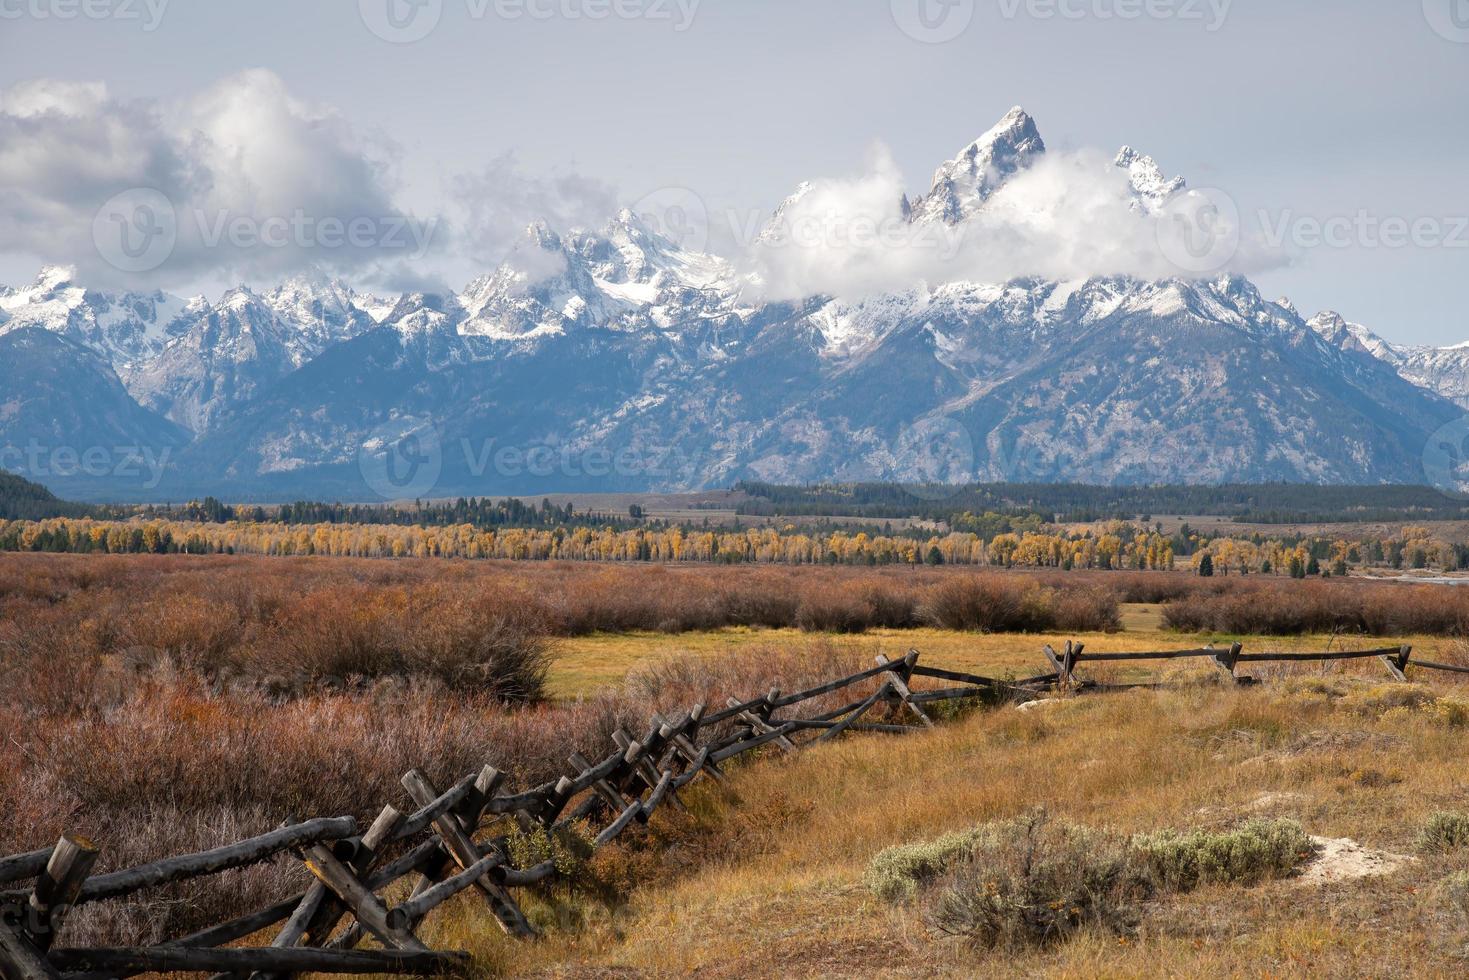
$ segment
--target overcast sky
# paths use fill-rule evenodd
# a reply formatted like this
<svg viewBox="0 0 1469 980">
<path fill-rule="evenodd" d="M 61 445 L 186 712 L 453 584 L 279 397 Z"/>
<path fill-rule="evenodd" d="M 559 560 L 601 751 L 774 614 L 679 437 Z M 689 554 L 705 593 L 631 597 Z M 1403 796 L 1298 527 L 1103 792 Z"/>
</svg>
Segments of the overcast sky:
<svg viewBox="0 0 1469 980">
<path fill-rule="evenodd" d="M 75 261 L 84 243 L 61 227 L 98 207 L 73 188 L 151 177 L 166 172 L 204 196 L 289 194 L 261 183 L 310 184 L 293 163 L 320 177 L 312 206 L 332 208 L 347 200 L 409 216 L 448 215 L 455 246 L 411 273 L 461 287 L 509 224 L 541 204 L 574 218 L 613 199 L 628 203 L 666 187 L 690 188 L 713 213 L 771 209 L 803 179 L 861 171 L 875 141 L 885 144 L 911 193 L 925 191 L 934 168 L 1018 104 L 1032 113 L 1051 149 L 1114 151 L 1125 142 L 1155 157 L 1165 173 L 1228 192 L 1249 224 L 1289 228 L 1289 264 L 1254 276 L 1268 296 L 1288 295 L 1306 315 L 1330 307 L 1398 342 L 1446 344 L 1469 340 L 1469 110 L 1469 0 L 755 0 L 415 0 L 209 0 L 0 0 L 0 116 L 0 282 L 28 282 L 41 260 Z M 197 288 L 218 289 L 224 276 L 268 276 L 274 268 L 216 270 L 202 258 L 185 267 Z M 1313 222 L 1339 218 L 1340 244 L 1313 244 Z M 1414 225 L 1409 243 L 1382 243 L 1381 223 Z M 180 151 L 180 133 L 208 132 L 215 149 Z M 41 125 L 50 104 L 66 105 L 75 126 Z M 39 85 L 38 80 L 106 83 L 105 91 Z M 252 161 L 238 145 L 259 135 L 264 147 Z"/>
</svg>

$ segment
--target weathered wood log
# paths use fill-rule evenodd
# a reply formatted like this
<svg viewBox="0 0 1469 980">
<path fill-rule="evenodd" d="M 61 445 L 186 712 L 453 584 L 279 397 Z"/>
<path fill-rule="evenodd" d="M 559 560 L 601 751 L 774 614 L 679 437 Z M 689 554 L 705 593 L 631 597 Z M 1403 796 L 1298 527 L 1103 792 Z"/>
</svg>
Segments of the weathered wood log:
<svg viewBox="0 0 1469 980">
<path fill-rule="evenodd" d="M 504 779 L 505 775 L 493 766 L 485 765 L 475 779 L 472 793 L 468 796 L 458 811 L 462 825 L 471 836 L 477 832 L 486 807 L 494 797 Z"/>
<path fill-rule="evenodd" d="M 954 681 L 975 686 L 1008 686 L 1009 682 L 1004 682 L 997 679 L 956 671 L 924 665 L 915 665 L 912 674 L 919 676 Z"/>
<path fill-rule="evenodd" d="M 715 762 L 711 761 L 707 751 L 703 751 L 691 741 L 689 737 L 682 733 L 676 731 L 672 737 L 672 741 L 681 756 L 695 769 L 705 769 L 715 781 L 723 783 L 726 779 L 725 775 Z M 697 726 L 699 720 L 695 719 L 690 725 Z"/>
<path fill-rule="evenodd" d="M 751 710 L 744 710 L 737 716 L 747 723 L 753 735 L 767 734 L 775 732 L 775 728 L 763 717 Z M 785 735 L 778 735 L 773 741 L 786 752 L 796 752 L 796 746 Z M 770 708 L 770 700 L 767 694 L 764 710 L 768 712 Z M 728 702 L 732 708 L 740 703 L 731 697 Z"/>
<path fill-rule="evenodd" d="M 773 742 L 777 737 L 786 736 L 796 730 L 794 726 L 783 725 L 768 733 L 742 740 L 720 748 L 709 754 L 709 759 L 716 763 L 722 762 L 743 753 Z"/>
<path fill-rule="evenodd" d="M 547 860 L 528 869 L 520 870 L 500 865 L 491 869 L 491 875 L 500 885 L 508 887 L 524 887 L 540 883 L 558 874 L 554 860 Z"/>
<path fill-rule="evenodd" d="M 405 931 L 414 928 L 431 911 L 461 892 L 472 887 L 493 868 L 502 864 L 503 860 L 498 852 L 485 856 L 468 868 L 422 891 L 390 910 L 387 915 L 387 921 L 390 926 Z"/>
<path fill-rule="evenodd" d="M 394 836 L 394 840 L 405 840 L 420 834 L 446 813 L 458 806 L 474 791 L 477 776 L 466 776 L 449 789 L 426 804 L 405 819 Z"/>
<path fill-rule="evenodd" d="M 615 813 L 619 812 L 627 806 L 629 802 L 606 778 L 594 781 L 591 785 L 592 790 L 605 802 L 611 812 Z M 569 758 L 571 765 L 582 771 L 593 769 L 591 764 L 579 753 L 573 752 Z M 626 765 L 619 756 L 619 761 Z"/>
<path fill-rule="evenodd" d="M 895 666 L 884 656 L 880 654 L 876 658 L 880 666 L 889 666 L 889 670 L 883 675 L 890 690 L 919 720 L 927 728 L 935 727 L 932 721 L 912 699 L 913 692 L 909 688 L 903 675 L 910 675 L 918 655 L 916 651 L 911 651 L 900 664 Z"/>
<path fill-rule="evenodd" d="M 846 726 L 846 731 L 856 733 L 883 734 L 910 734 L 922 730 L 914 726 L 898 725 L 879 723 L 858 723 Z M 824 731 L 832 728 L 841 723 L 834 721 L 794 720 L 788 723 L 801 729 Z"/>
<path fill-rule="evenodd" d="M 1218 651 L 1210 647 L 1177 651 L 1147 652 L 1136 653 L 1124 652 L 1112 652 L 1079 654 L 1074 657 L 1074 663 L 1091 662 L 1164 661 L 1182 659 L 1199 659 L 1216 657 Z"/>
<path fill-rule="evenodd" d="M 18 923 L 13 923 L 0 916 L 0 975 L 7 980 L 60 980 L 60 974 L 43 953 L 34 944 Z"/>
<path fill-rule="evenodd" d="M 254 934 L 288 918 L 306 896 L 304 892 L 280 901 L 265 909 L 245 915 L 162 944 L 166 946 L 177 946 L 198 948 L 222 946 Z"/>
<path fill-rule="evenodd" d="M 350 816 L 309 820 L 240 842 L 198 853 L 168 858 L 132 868 L 91 877 L 84 884 L 77 898 L 77 904 L 114 898 L 137 891 L 259 863 L 281 852 L 323 842 L 349 839 L 356 831 L 356 820 Z"/>
<path fill-rule="evenodd" d="M 642 811 L 642 802 L 635 801 L 629 805 L 617 818 L 614 822 L 598 834 L 594 842 L 594 847 L 599 848 L 605 845 L 618 836 Z"/>
<path fill-rule="evenodd" d="M 834 739 L 853 724 L 859 718 L 881 700 L 885 698 L 891 693 L 893 681 L 897 679 L 895 674 L 886 681 L 867 699 L 817 738 L 818 743 Z"/>
<path fill-rule="evenodd" d="M 1469 667 L 1458 665 L 1453 665 L 1437 662 L 1418 659 L 1412 661 L 1412 667 L 1463 674 L 1469 674 Z"/>
<path fill-rule="evenodd" d="M 577 795 L 593 787 L 598 781 L 610 778 L 623 766 L 623 760 L 625 749 L 620 748 L 596 764 L 588 767 L 571 778 L 571 795 Z"/>
<path fill-rule="evenodd" d="M 285 973 L 438 975 L 462 970 L 470 961 L 468 953 L 415 950 L 334 951 L 308 948 L 286 949 L 262 948 L 192 948 L 164 946 L 145 948 L 56 949 L 49 954 L 50 961 L 63 971 L 97 973 L 120 978 L 146 973 L 215 972 L 238 975 L 255 971 Z"/>
<path fill-rule="evenodd" d="M 271 944 L 275 948 L 292 948 L 299 945 L 320 946 L 328 939 L 346 910 L 345 904 L 332 896 L 325 882 L 317 881 L 310 886 L 290 918 Z M 406 818 L 400 811 L 388 804 L 362 836 L 360 848 L 347 865 L 354 875 L 360 876 L 368 870 L 375 859 L 379 848 L 393 839 L 398 828 Z M 251 980 L 283 980 L 284 974 L 257 973 Z"/>
<path fill-rule="evenodd" d="M 875 668 L 871 668 L 843 678 L 829 682 L 798 692 L 781 697 L 771 706 L 775 708 L 786 707 L 843 689 L 852 685 L 880 675 L 890 669 L 880 665 Z"/>
<path fill-rule="evenodd" d="M 1385 665 L 1396 680 L 1406 683 L 1408 679 L 1405 672 L 1412 652 L 1412 647 L 1408 645 L 1403 645 L 1396 655 L 1383 654 L 1381 658 Z"/>
<path fill-rule="evenodd" d="M 532 936 L 534 932 L 513 898 L 486 875 L 482 875 L 474 881 L 501 926 L 509 935 Z M 456 819 L 447 815 L 434 822 L 434 826 L 449 855 L 465 871 L 480 861 L 483 856 L 464 831 Z M 404 787 L 416 801 L 424 802 L 437 796 L 426 776 L 417 770 L 410 770 L 401 780 Z"/>
<path fill-rule="evenodd" d="M 1228 651 L 1221 651 L 1216 649 L 1210 644 L 1204 648 L 1211 655 L 1213 666 L 1232 681 L 1238 683 L 1239 679 L 1234 672 L 1243 646 L 1239 643 L 1233 643 Z"/>
<path fill-rule="evenodd" d="M 670 771 L 665 771 L 648 797 L 642 804 L 642 814 L 643 822 L 647 822 L 648 819 L 665 798 L 677 799 L 677 796 L 669 796 L 673 791 L 674 774 Z"/>
<path fill-rule="evenodd" d="M 659 774 L 655 759 L 649 756 L 661 754 L 662 745 L 666 740 L 656 728 L 650 739 L 635 740 L 623 728 L 619 728 L 612 733 L 613 742 L 624 754 L 624 759 L 634 743 L 642 745 L 644 750 L 635 756 L 632 763 L 642 782 L 650 789 L 657 785 Z"/>
<path fill-rule="evenodd" d="M 1043 653 L 1055 672 L 1058 686 L 1064 689 L 1070 687 L 1072 683 L 1069 663 L 1070 641 L 1068 641 L 1066 655 L 1058 654 L 1049 644 L 1043 645 Z"/>
<path fill-rule="evenodd" d="M 323 845 L 317 844 L 308 849 L 304 856 L 308 869 L 347 906 L 360 924 L 386 946 L 392 949 L 421 951 L 427 949 L 410 931 L 392 926 L 387 920 L 387 909 L 363 883 Z"/>
<path fill-rule="evenodd" d="M 1384 655 L 1397 656 L 1400 652 L 1400 648 L 1386 648 L 1373 650 L 1312 653 L 1304 652 L 1280 652 L 1253 654 L 1241 654 L 1238 658 L 1239 662 L 1268 663 L 1273 662 L 1324 662 L 1345 661 L 1380 657 Z"/>
<path fill-rule="evenodd" d="M 368 886 L 375 892 L 416 872 L 421 873 L 426 869 L 440 866 L 449 860 L 441 842 L 436 838 L 421 843 L 372 873 L 367 879 Z"/>
<path fill-rule="evenodd" d="M 73 905 L 99 854 L 98 848 L 88 838 L 67 834 L 62 836 L 54 848 L 45 869 L 38 878 L 28 901 L 27 931 L 34 946 L 43 953 L 52 946 L 68 912 Z"/>
<path fill-rule="evenodd" d="M 8 883 L 38 877 L 46 867 L 53 849 L 47 847 L 29 852 L 0 858 L 0 884 Z"/>
<path fill-rule="evenodd" d="M 675 779 L 674 790 L 680 789 L 695 779 L 703 772 L 715 773 L 718 768 L 708 761 L 710 751 L 707 746 L 700 749 L 693 764 L 682 774 Z"/>
<path fill-rule="evenodd" d="M 931 703 L 957 700 L 978 699 L 995 692 L 993 688 L 960 687 L 962 688 L 929 689 L 912 692 L 910 700 L 920 705 Z"/>
<path fill-rule="evenodd" d="M 576 793 L 574 782 L 570 778 L 562 777 L 545 797 L 544 803 L 538 815 L 541 827 L 553 827 L 562 822 L 558 819 Z M 590 810 L 585 809 L 589 804 L 596 805 L 601 798 L 594 796 L 588 798 L 578 809 L 584 817 Z"/>
</svg>

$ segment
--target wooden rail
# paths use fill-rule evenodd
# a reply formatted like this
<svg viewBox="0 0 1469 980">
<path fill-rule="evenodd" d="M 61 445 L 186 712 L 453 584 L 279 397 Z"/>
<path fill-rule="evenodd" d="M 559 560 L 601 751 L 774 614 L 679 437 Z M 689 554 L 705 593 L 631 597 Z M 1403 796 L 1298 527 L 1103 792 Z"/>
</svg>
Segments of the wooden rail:
<svg viewBox="0 0 1469 980">
<path fill-rule="evenodd" d="M 468 954 L 429 950 L 416 934 L 433 910 L 458 894 L 477 894 L 504 932 L 525 938 L 535 934 L 511 889 L 541 888 L 563 877 L 553 861 L 515 868 L 506 844 L 509 833 L 558 833 L 576 819 L 592 823 L 597 848 L 639 828 L 661 806 L 683 807 L 678 792 L 700 776 L 724 780 L 720 764 L 769 746 L 789 753 L 851 733 L 906 734 L 934 725 L 924 708 L 940 702 L 1035 698 L 1049 690 L 1115 690 L 1148 685 L 1100 684 L 1077 675 L 1084 664 L 1201 659 L 1240 684 L 1251 680 L 1235 673 L 1239 663 L 1331 662 L 1379 658 L 1396 680 L 1405 680 L 1409 668 L 1467 674 L 1469 668 L 1411 659 L 1411 647 L 1336 653 L 1243 653 L 1241 646 L 1152 653 L 1087 653 L 1081 644 L 1068 642 L 1061 651 L 1043 648 L 1051 671 L 1021 680 L 1005 680 L 921 665 L 916 650 L 897 662 L 879 656 L 875 667 L 792 694 L 774 690 L 709 713 L 701 703 L 674 719 L 655 714 L 644 732 L 617 731 L 607 756 L 594 760 L 573 753 L 569 775 L 515 794 L 502 792 L 503 774 L 489 765 L 441 791 L 418 769 L 402 778 L 411 813 L 387 806 L 364 832 L 351 817 L 306 819 L 233 844 L 92 876 L 99 848 L 83 838 L 66 835 L 54 846 L 0 859 L 0 884 L 28 883 L 0 894 L 0 978 L 7 980 L 92 980 L 152 973 L 200 972 L 264 980 L 282 980 L 301 973 L 433 975 L 462 970 Z M 158 887 L 284 857 L 301 863 L 313 883 L 303 892 L 183 937 L 146 948 L 68 949 L 56 941 L 70 909 L 79 904 L 123 899 Z M 849 689 L 851 701 L 834 710 L 781 717 L 785 710 Z M 391 903 L 382 898 L 385 888 L 414 878 L 409 896 Z M 276 934 L 263 946 L 224 948 L 278 926 Z M 380 949 L 353 949 L 366 937 Z M 947 685 L 914 689 L 918 679 Z"/>
</svg>

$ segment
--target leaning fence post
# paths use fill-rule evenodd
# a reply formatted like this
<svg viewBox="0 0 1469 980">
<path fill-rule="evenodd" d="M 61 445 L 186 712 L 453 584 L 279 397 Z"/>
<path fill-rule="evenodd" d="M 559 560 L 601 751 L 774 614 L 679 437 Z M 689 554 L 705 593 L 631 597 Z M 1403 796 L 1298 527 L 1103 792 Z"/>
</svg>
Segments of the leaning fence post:
<svg viewBox="0 0 1469 980">
<path fill-rule="evenodd" d="M 1384 654 L 1380 658 L 1394 678 L 1401 682 L 1407 682 L 1406 670 L 1412 650 L 1411 645 L 1403 645 L 1396 655 Z"/>
<path fill-rule="evenodd" d="M 35 946 L 43 952 L 51 947 L 67 913 L 75 902 L 85 881 L 98 857 L 98 848 L 88 839 L 78 835 L 64 834 L 55 847 L 28 900 L 29 921 L 27 929 Z"/>
<path fill-rule="evenodd" d="M 932 721 L 927 715 L 912 699 L 912 692 L 903 677 L 911 677 L 913 668 L 916 664 L 919 653 L 912 649 L 903 660 L 893 665 L 883 654 L 878 654 L 875 659 L 878 665 L 883 666 L 891 665 L 894 669 L 886 671 L 881 675 L 894 695 L 927 729 L 935 727 Z"/>
<path fill-rule="evenodd" d="M 1057 676 L 1056 684 L 1059 690 L 1067 690 L 1071 685 L 1071 657 L 1072 643 L 1068 639 L 1064 656 L 1059 654 L 1048 644 L 1043 646 L 1043 651 L 1047 659 Z"/>
<path fill-rule="evenodd" d="M 1240 654 L 1242 650 L 1242 644 L 1237 642 L 1232 644 L 1228 651 L 1214 652 L 1211 661 L 1219 670 L 1233 682 L 1238 683 L 1239 680 L 1234 671 Z M 1204 649 L 1213 650 L 1212 643 Z"/>
</svg>

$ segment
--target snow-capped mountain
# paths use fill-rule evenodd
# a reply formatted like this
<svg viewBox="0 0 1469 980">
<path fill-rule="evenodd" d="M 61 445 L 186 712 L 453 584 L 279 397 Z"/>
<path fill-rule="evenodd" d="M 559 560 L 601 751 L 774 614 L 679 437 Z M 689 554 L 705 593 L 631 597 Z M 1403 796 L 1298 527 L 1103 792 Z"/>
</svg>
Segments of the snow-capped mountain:
<svg viewBox="0 0 1469 980">
<path fill-rule="evenodd" d="M 52 271 L 27 290 L 0 292 L 0 342 L 23 336 L 34 360 L 46 335 L 89 352 L 89 381 L 69 392 L 13 374 L 0 381 L 0 423 L 10 404 L 46 405 L 105 392 L 109 408 L 77 419 L 80 440 L 93 430 L 179 445 L 168 479 L 147 496 L 376 499 L 386 491 L 366 478 L 359 453 L 410 432 L 429 432 L 435 495 L 713 487 L 747 477 L 769 480 L 1192 482 L 1283 480 L 1331 483 L 1422 482 L 1421 452 L 1430 433 L 1457 414 L 1449 355 L 1388 346 L 1365 329 L 1324 315 L 1307 322 L 1288 302 L 1269 302 L 1242 278 L 1142 280 L 1112 276 L 1069 281 L 921 283 L 858 300 L 764 301 L 759 275 L 738 262 L 690 251 L 625 210 L 596 232 L 533 225 L 509 260 L 456 293 L 370 297 L 318 276 L 266 290 L 234 289 L 216 302 L 92 294 Z M 895 205 L 913 223 L 962 224 L 1047 152 L 1034 121 L 1018 108 L 938 169 L 928 192 Z M 1120 210 L 1156 215 L 1184 186 L 1145 155 L 1126 147 L 1114 159 L 1132 189 Z M 83 497 L 138 497 L 132 487 L 61 480 L 58 488 Z M 799 206 L 813 185 L 802 185 L 778 210 L 760 244 L 776 248 L 781 215 Z M 13 442 L 45 415 L 32 410 L 0 434 Z"/>
<path fill-rule="evenodd" d="M 1005 179 L 1025 167 L 1036 157 L 1045 152 L 1045 145 L 1033 120 L 1021 107 L 1014 107 L 999 123 L 966 147 L 953 159 L 945 162 L 936 170 L 930 191 L 910 204 L 913 220 L 958 223 L 979 209 Z"/>
<path fill-rule="evenodd" d="M 1469 408 L 1469 342 L 1446 347 L 1419 347 L 1390 344 L 1364 325 L 1349 322 L 1333 311 L 1326 311 L 1309 320 L 1313 329 L 1327 341 L 1348 350 L 1357 350 L 1371 355 L 1391 367 L 1403 378 L 1420 387 L 1434 392 L 1464 408 Z"/>
<path fill-rule="evenodd" d="M 137 402 L 196 433 L 206 431 L 217 416 L 250 397 L 256 389 L 303 365 L 328 347 L 376 327 L 374 317 L 356 303 L 356 296 L 346 283 L 317 276 L 297 277 L 260 296 L 245 287 L 232 290 L 213 305 L 202 297 L 183 299 L 160 292 L 145 295 L 101 293 L 76 286 L 71 269 L 46 268 L 29 288 L 0 290 L 1 334 L 35 326 L 69 338 L 104 358 Z"/>
</svg>

